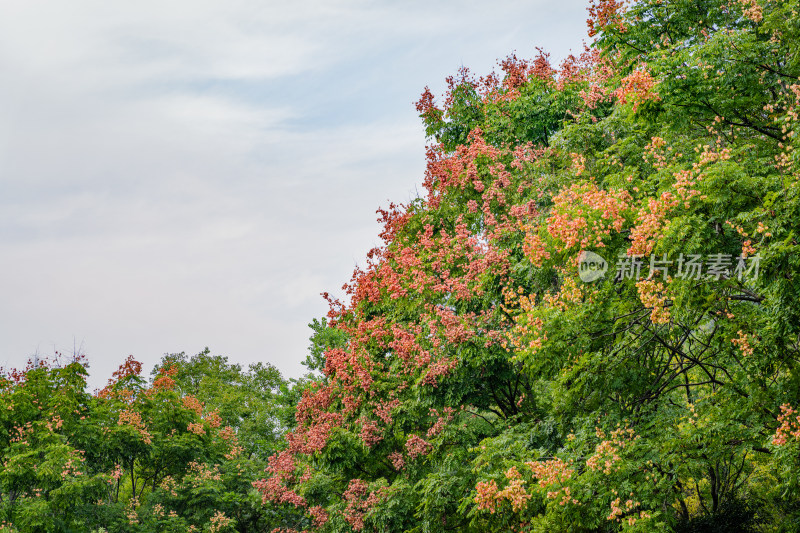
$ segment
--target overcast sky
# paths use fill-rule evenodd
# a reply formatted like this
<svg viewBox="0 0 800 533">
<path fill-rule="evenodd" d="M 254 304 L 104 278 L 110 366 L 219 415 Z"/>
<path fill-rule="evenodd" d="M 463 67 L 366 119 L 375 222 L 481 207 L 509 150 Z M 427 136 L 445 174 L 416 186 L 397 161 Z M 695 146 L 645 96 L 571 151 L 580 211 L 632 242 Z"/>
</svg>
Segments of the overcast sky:
<svg viewBox="0 0 800 533">
<path fill-rule="evenodd" d="M 145 364 L 147 373 L 164 353 L 211 351 L 243 364 L 267 360 L 291 378 L 302 374 L 311 320 L 328 311 L 320 292 L 337 292 L 377 240 L 376 208 L 413 197 L 423 177 L 425 136 L 413 105 L 426 84 L 440 95 L 446 77 L 463 65 L 485 75 L 508 53 L 532 58 L 538 45 L 551 52 L 554 62 L 583 47 L 586 13 L 584 0 L 480 1 L 295 1 L 287 6 L 272 0 L 178 1 L 0 0 L 0 367 L 21 367 L 36 351 L 43 356 L 81 346 L 90 361 L 90 386 L 99 388 L 129 353 Z"/>
</svg>

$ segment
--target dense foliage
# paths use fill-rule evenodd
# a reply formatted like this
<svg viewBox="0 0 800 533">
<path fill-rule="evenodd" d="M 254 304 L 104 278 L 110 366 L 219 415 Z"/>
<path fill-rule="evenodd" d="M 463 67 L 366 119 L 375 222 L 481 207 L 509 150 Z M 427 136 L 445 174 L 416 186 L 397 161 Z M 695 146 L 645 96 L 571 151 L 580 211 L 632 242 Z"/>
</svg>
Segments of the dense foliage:
<svg viewBox="0 0 800 533">
<path fill-rule="evenodd" d="M 451 78 L 441 104 L 427 88 L 416 105 L 430 140 L 424 197 L 379 211 L 383 241 L 346 285 L 346 302 L 329 296 L 329 317 L 312 323 L 312 344 L 306 364 L 317 378 L 290 385 L 268 364 L 243 369 L 207 353 L 166 356 L 148 381 L 135 361 L 127 361 L 102 392 L 86 394 L 84 365 L 33 366 L 0 382 L 0 531 L 69 531 L 478 532 L 745 531 L 800 531 L 800 188 L 796 150 L 800 89 L 800 4 L 795 0 L 592 0 L 588 23 L 592 46 L 554 67 L 544 52 L 529 62 L 512 56 L 499 63 L 503 73 L 475 78 L 465 68 Z"/>
<path fill-rule="evenodd" d="M 149 380 L 141 376 L 142 365 L 129 357 L 104 389 L 93 394 L 86 393 L 86 367 L 80 358 L 63 365 L 36 361 L 22 371 L 11 371 L 0 382 L 0 448 L 3 463 L 0 472 L 0 531 L 43 532 L 182 532 L 267 531 L 284 522 L 284 510 L 266 508 L 252 484 L 266 465 L 268 456 L 278 450 L 278 440 L 290 421 L 293 392 L 273 367 L 259 363 L 246 370 L 206 351 L 188 359 L 184 354 L 166 355 Z"/>
<path fill-rule="evenodd" d="M 795 152 L 800 84 L 797 1 L 596 0 L 589 6 L 591 47 L 554 68 L 544 53 L 530 62 L 512 56 L 501 62 L 502 74 L 475 78 L 464 68 L 452 79 L 440 105 L 427 89 L 417 105 L 430 139 L 424 197 L 380 211 L 384 239 L 346 286 L 348 301 L 332 299 L 319 380 L 304 392 L 285 449 L 271 458 L 264 479 L 256 483 L 266 502 L 305 512 L 283 531 L 795 531 L 800 529 L 800 382 L 799 186 Z"/>
</svg>

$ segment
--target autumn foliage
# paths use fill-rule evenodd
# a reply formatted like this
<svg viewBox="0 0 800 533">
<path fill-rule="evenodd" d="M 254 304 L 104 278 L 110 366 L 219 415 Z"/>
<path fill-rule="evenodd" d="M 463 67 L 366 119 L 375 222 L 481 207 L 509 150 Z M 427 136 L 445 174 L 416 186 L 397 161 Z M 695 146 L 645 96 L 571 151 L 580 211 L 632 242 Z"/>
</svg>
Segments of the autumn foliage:
<svg viewBox="0 0 800 533">
<path fill-rule="evenodd" d="M 798 14 L 788 3 L 753 0 L 720 3 L 665 0 L 626 2 L 596 0 L 589 7 L 590 47 L 554 66 L 542 50 L 532 61 L 511 56 L 499 62 L 500 72 L 476 78 L 465 67 L 449 79 L 441 100 L 426 88 L 416 106 L 430 140 L 422 197 L 379 211 L 383 241 L 354 273 L 341 300 L 331 297 L 327 326 L 335 340 L 321 350 L 318 382 L 305 390 L 296 412 L 297 427 L 286 435 L 286 448 L 273 457 L 258 487 L 265 503 L 290 506 L 306 515 L 283 531 L 705 531 L 709 524 L 735 524 L 738 531 L 775 530 L 798 523 L 799 485 L 790 471 L 798 467 L 798 289 L 796 282 L 797 179 L 794 150 L 800 68 L 795 52 Z M 583 250 L 598 253 L 609 263 L 607 276 L 589 284 L 580 279 L 579 259 Z"/>
<path fill-rule="evenodd" d="M 382 244 L 370 251 L 338 297 L 325 293 L 331 311 L 316 322 L 307 364 L 314 378 L 289 387 L 276 381 L 254 414 L 247 394 L 223 403 L 244 377 L 236 373 L 204 397 L 187 359 L 165 360 L 148 383 L 133 359 L 126 362 L 105 388 L 92 398 L 63 382 L 83 383 L 82 365 L 10 373 L 3 386 L 4 468 L 1 477 L 4 518 L 31 531 L 66 531 L 66 524 L 89 523 L 116 531 L 228 530 L 298 532 L 793 531 L 800 529 L 800 242 L 800 190 L 796 152 L 800 79 L 800 19 L 796 3 L 773 0 L 690 1 L 686 0 L 590 1 L 587 24 L 592 43 L 555 66 L 542 49 L 530 61 L 512 55 L 498 62 L 499 72 L 476 78 L 466 67 L 450 78 L 440 98 L 426 88 L 416 106 L 429 140 L 422 196 L 378 210 Z M 588 251 L 605 259 L 605 274 L 587 281 L 582 259 Z M 201 358 L 206 376 L 225 375 L 231 368 Z"/>
</svg>

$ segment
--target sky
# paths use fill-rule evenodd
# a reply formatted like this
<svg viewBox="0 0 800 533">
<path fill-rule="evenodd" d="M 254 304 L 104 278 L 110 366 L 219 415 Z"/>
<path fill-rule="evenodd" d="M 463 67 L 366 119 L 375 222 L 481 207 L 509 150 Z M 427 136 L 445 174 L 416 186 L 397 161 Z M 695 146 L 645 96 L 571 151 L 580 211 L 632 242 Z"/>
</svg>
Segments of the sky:
<svg viewBox="0 0 800 533">
<path fill-rule="evenodd" d="M 445 79 L 463 65 L 484 76 L 510 53 L 532 59 L 541 45 L 555 63 L 584 46 L 586 13 L 584 0 L 394 1 L 144 0 L 133 2 L 0 0 L 0 336 L 0 367 L 21 367 L 34 355 L 85 353 L 90 367 L 89 387 L 100 388 L 129 354 L 143 363 L 147 373 L 164 353 L 197 353 L 206 348 L 244 366 L 261 361 L 275 365 L 287 378 L 303 375 L 311 321 L 328 312 L 321 291 L 337 294 L 370 248 L 379 244 L 376 208 L 416 197 L 425 171 L 425 133 L 413 105 L 426 85 L 441 95 Z"/>
</svg>

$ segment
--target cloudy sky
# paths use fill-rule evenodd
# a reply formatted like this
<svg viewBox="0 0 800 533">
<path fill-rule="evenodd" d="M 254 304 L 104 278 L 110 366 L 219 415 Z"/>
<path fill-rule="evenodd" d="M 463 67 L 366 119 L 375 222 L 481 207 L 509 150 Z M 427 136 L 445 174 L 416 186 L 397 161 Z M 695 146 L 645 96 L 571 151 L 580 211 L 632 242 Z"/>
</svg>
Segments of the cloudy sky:
<svg viewBox="0 0 800 533">
<path fill-rule="evenodd" d="M 28 357 L 83 349 L 90 363 L 92 388 L 100 386 L 129 353 L 146 364 L 147 372 L 163 353 L 209 349 L 242 364 L 268 360 L 288 376 L 302 375 L 310 321 L 328 310 L 319 292 L 338 290 L 377 239 L 376 207 L 412 198 L 423 177 L 425 138 L 413 105 L 426 84 L 440 95 L 445 77 L 464 65 L 484 75 L 509 53 L 532 58 L 538 45 L 551 52 L 555 62 L 582 47 L 586 16 L 584 0 L 474 1 L 295 1 L 286 6 L 272 0 L 179 1 L 1 0 L 0 35 L 0 367 L 23 367 Z"/>
</svg>

